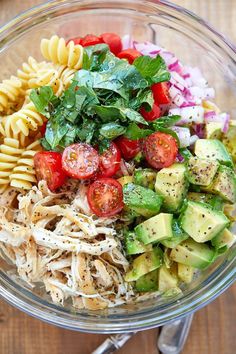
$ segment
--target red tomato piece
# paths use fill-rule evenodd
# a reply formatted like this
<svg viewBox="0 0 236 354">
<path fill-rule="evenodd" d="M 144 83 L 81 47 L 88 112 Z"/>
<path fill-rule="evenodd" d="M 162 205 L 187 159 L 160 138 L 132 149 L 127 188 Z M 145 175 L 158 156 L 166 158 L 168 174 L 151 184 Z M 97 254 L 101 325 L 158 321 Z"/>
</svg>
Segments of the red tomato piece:
<svg viewBox="0 0 236 354">
<path fill-rule="evenodd" d="M 133 158 L 139 153 L 140 149 L 140 147 L 139 140 L 133 140 L 129 139 L 124 136 L 120 136 L 122 137 L 118 137 L 115 141 L 120 150 L 122 155 L 125 160 L 129 160 Z"/>
<path fill-rule="evenodd" d="M 178 148 L 177 143 L 173 136 L 165 133 L 159 132 L 155 132 L 147 137 L 144 141 L 143 147 L 143 151 L 146 159 L 149 164 L 153 167 L 157 169 L 162 169 L 162 168 L 171 166 L 174 162 L 176 158 L 178 152 Z"/>
<path fill-rule="evenodd" d="M 100 36 L 102 40 L 102 41 L 108 45 L 109 47 L 111 52 L 116 55 L 121 52 L 122 48 L 122 44 L 120 36 L 114 33 L 104 33 Z"/>
<path fill-rule="evenodd" d="M 154 103 L 151 111 L 146 111 L 144 107 L 141 107 L 140 111 L 141 115 L 145 118 L 146 121 L 150 121 L 150 122 L 155 120 L 156 119 L 160 117 L 161 113 L 160 107 L 156 104 Z"/>
<path fill-rule="evenodd" d="M 120 52 L 117 56 L 118 58 L 123 59 L 127 59 L 130 65 L 131 64 L 132 64 L 135 59 L 142 55 L 141 53 L 134 49 L 130 49 L 132 48 L 128 49 L 127 49 Z"/>
<path fill-rule="evenodd" d="M 73 41 L 75 45 L 81 44 L 81 42 L 82 38 L 80 37 L 77 37 L 69 39 L 66 43 L 67 44 L 71 41 Z"/>
<path fill-rule="evenodd" d="M 80 43 L 83 47 L 90 46 L 98 44 L 103 43 L 102 39 L 99 37 L 92 34 L 90 34 L 86 35 L 86 36 L 82 38 Z"/>
<path fill-rule="evenodd" d="M 66 175 L 62 169 L 62 157 L 60 153 L 47 151 L 42 151 L 37 153 L 36 153 L 34 157 L 34 163 L 37 179 L 38 181 L 42 180 L 46 181 L 48 186 L 51 191 L 55 191 L 55 190 L 63 185 L 66 179 Z"/>
<path fill-rule="evenodd" d="M 104 217 L 112 216 L 118 213 L 122 210 L 123 206 L 123 192 L 121 184 L 117 180 L 110 178 L 99 178 L 89 186 L 87 197 L 88 197 L 88 203 L 91 209 L 97 216 Z"/>
<path fill-rule="evenodd" d="M 41 126 L 39 130 L 40 130 L 42 137 L 44 137 L 46 132 L 47 122 L 48 121 L 45 121 L 42 126 Z"/>
<path fill-rule="evenodd" d="M 105 151 L 101 156 L 100 154 L 100 160 L 98 176 L 101 177 L 111 177 L 120 169 L 121 155 L 120 151 L 116 145 L 115 143 L 111 142 L 109 149 Z"/>
<path fill-rule="evenodd" d="M 169 104 L 170 102 L 169 92 L 167 82 L 163 82 L 161 83 L 157 83 L 151 86 L 154 98 L 155 103 L 159 105 L 162 104 Z"/>
<path fill-rule="evenodd" d="M 94 176 L 98 169 L 99 163 L 99 156 L 96 150 L 90 145 L 83 143 L 76 143 L 78 144 L 73 144 L 65 148 L 62 157 L 62 167 L 65 173 L 69 176 L 76 179 L 86 179 L 90 178 Z"/>
</svg>

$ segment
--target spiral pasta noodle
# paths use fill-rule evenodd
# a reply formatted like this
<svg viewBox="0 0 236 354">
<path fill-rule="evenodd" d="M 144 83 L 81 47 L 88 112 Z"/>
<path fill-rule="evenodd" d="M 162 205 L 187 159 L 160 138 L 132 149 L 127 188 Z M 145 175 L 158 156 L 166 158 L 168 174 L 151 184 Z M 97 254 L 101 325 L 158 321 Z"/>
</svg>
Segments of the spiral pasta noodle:
<svg viewBox="0 0 236 354">
<path fill-rule="evenodd" d="M 48 39 L 42 39 L 40 48 L 41 52 L 45 59 L 50 60 L 55 64 L 59 64 L 68 66 L 70 68 L 75 69 L 79 69 L 82 67 L 83 55 L 83 47 L 80 45 L 75 45 L 73 41 L 70 41 L 67 45 L 63 38 L 59 38 L 59 37 L 55 35 Z"/>
<path fill-rule="evenodd" d="M 44 117 L 38 113 L 33 103 L 31 102 L 24 106 L 17 112 L 13 114 L 6 117 L 3 123 L 4 126 L 5 136 L 9 138 L 13 138 L 18 139 L 23 146 L 25 143 L 25 137 L 29 136 L 30 131 L 38 131 L 38 128 L 43 125 L 44 121 Z"/>
<path fill-rule="evenodd" d="M 22 64 L 22 68 L 17 70 L 17 75 L 18 79 L 21 81 L 23 89 L 28 89 L 29 87 L 29 81 L 38 71 L 47 66 L 47 63 L 45 62 L 37 62 L 33 57 L 29 57 L 28 60 L 28 62 Z"/>
<path fill-rule="evenodd" d="M 48 86 L 52 87 L 53 90 L 56 95 L 59 96 L 61 95 L 64 89 L 63 83 L 61 79 L 59 78 L 59 74 L 57 70 L 55 68 L 48 66 L 50 67 L 46 67 L 39 70 L 35 73 L 34 77 L 31 78 L 28 83 L 30 88 L 38 88 L 42 86 Z"/>
<path fill-rule="evenodd" d="M 17 164 L 19 158 L 23 151 L 23 150 L 19 148 L 20 143 L 17 139 L 7 138 L 5 138 L 3 144 L 1 144 L 0 149 L 0 190 L 4 189 L 10 182 L 10 176 L 13 170 Z"/>
<path fill-rule="evenodd" d="M 58 75 L 62 82 L 65 90 L 66 89 L 67 89 L 72 82 L 72 80 L 76 71 L 76 69 L 68 68 L 67 66 L 63 65 L 56 65 L 55 67 L 58 72 Z"/>
<path fill-rule="evenodd" d="M 32 183 L 36 183 L 36 179 L 34 165 L 34 156 L 37 152 L 42 150 L 39 140 L 37 140 L 28 146 L 23 152 L 17 162 L 17 164 L 14 168 L 10 176 L 10 184 L 11 186 L 19 189 L 28 190 L 32 188 Z"/>
<path fill-rule="evenodd" d="M 0 112 L 2 112 L 6 113 L 14 111 L 15 107 L 20 103 L 24 95 L 24 90 L 22 90 L 22 84 L 20 80 L 16 77 L 12 75 L 10 79 L 3 80 L 0 84 Z"/>
</svg>

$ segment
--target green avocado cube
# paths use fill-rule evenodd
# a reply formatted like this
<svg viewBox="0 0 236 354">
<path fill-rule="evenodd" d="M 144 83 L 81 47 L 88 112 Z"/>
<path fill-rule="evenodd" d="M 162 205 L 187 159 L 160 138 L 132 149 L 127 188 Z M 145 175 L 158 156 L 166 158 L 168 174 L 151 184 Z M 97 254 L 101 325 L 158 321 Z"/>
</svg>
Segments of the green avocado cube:
<svg viewBox="0 0 236 354">
<path fill-rule="evenodd" d="M 224 135 L 223 140 L 224 145 L 226 146 L 228 150 L 231 154 L 234 161 L 236 162 L 236 122 L 235 120 L 231 120 L 228 132 Z"/>
<path fill-rule="evenodd" d="M 174 289 L 177 287 L 178 283 L 178 279 L 176 275 L 169 269 L 164 265 L 162 265 L 159 270 L 159 278 L 158 289 L 161 293 L 171 290 L 169 289 Z"/>
<path fill-rule="evenodd" d="M 202 243 L 210 240 L 216 236 L 220 232 L 229 225 L 229 221 L 227 217 L 220 211 L 215 210 L 206 204 L 188 201 L 187 207 L 182 214 L 181 219 L 181 226 L 183 230 L 197 242 Z"/>
<path fill-rule="evenodd" d="M 151 218 L 136 226 L 134 230 L 138 240 L 142 242 L 146 245 L 154 242 L 158 242 L 164 239 L 167 239 L 172 237 L 173 236 L 172 229 L 172 225 L 173 215 L 171 214 L 161 213 Z"/>
<path fill-rule="evenodd" d="M 172 232 L 174 234 L 170 238 L 160 241 L 161 244 L 168 248 L 174 248 L 180 243 L 185 240 L 189 237 L 189 235 L 185 233 L 179 225 L 178 221 L 177 220 L 173 220 L 172 225 Z"/>
<path fill-rule="evenodd" d="M 155 215 L 159 212 L 162 202 L 162 197 L 153 191 L 149 189 L 132 183 L 124 184 L 123 191 L 124 204 L 139 215 L 141 215 L 148 218 Z"/>
<path fill-rule="evenodd" d="M 136 258 L 134 260 L 130 269 L 125 276 L 125 281 L 130 282 L 138 280 L 139 278 L 148 273 L 158 268 L 162 265 L 163 259 L 163 253 L 160 248 L 154 248 L 152 251 L 144 253 Z"/>
<path fill-rule="evenodd" d="M 136 235 L 135 233 L 130 231 L 125 233 L 125 243 L 126 253 L 127 255 L 131 255 L 140 254 L 152 250 L 152 246 L 150 245 L 145 245 L 137 239 Z"/>
<path fill-rule="evenodd" d="M 154 291 L 158 290 L 158 269 L 144 275 L 137 280 L 135 286 L 136 290 L 140 292 L 145 292 Z"/>
<path fill-rule="evenodd" d="M 198 158 L 207 159 L 215 161 L 217 160 L 223 164 L 230 166 L 233 166 L 232 158 L 224 145 L 221 141 L 214 139 L 198 139 L 195 144 L 195 148 L 194 150 L 195 154 Z"/>
<path fill-rule="evenodd" d="M 219 162 L 217 161 L 213 161 L 205 159 L 200 159 L 195 157 L 191 157 L 188 162 L 188 178 L 190 183 L 203 186 L 208 186 L 212 182 L 215 175 L 219 167 Z"/>
<path fill-rule="evenodd" d="M 225 248 L 226 250 L 232 246 L 236 241 L 236 235 L 233 234 L 230 230 L 226 229 L 224 231 L 220 233 L 211 240 L 212 245 L 218 249 Z"/>
<path fill-rule="evenodd" d="M 151 169 L 136 169 L 134 173 L 134 183 L 150 189 L 154 190 L 155 186 L 156 176 L 157 172 Z"/>
<path fill-rule="evenodd" d="M 183 282 L 187 284 L 191 283 L 193 278 L 194 272 L 194 268 L 192 266 L 186 265 L 179 263 L 178 264 L 178 275 L 179 279 L 183 281 Z"/>
<path fill-rule="evenodd" d="M 199 269 L 203 269 L 209 266 L 215 259 L 215 254 L 216 256 L 215 250 L 211 248 L 206 244 L 200 244 L 194 241 L 194 240 L 190 238 L 184 241 L 175 248 L 171 250 L 170 257 L 173 261 L 195 268 Z"/>
</svg>

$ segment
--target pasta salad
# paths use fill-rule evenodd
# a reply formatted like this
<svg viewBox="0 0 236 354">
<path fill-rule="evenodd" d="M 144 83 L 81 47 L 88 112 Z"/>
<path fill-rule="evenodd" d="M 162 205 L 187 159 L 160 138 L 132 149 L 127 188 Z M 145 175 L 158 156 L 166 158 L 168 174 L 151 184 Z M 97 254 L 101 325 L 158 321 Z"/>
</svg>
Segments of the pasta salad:
<svg viewBox="0 0 236 354">
<path fill-rule="evenodd" d="M 231 230 L 235 221 L 236 185 L 235 164 L 236 158 L 236 123 L 214 103 L 215 90 L 210 87 L 198 68 L 183 65 L 174 54 L 153 43 L 136 41 L 127 35 L 121 39 L 116 33 L 104 33 L 98 36 L 88 35 L 67 40 L 54 35 L 48 39 L 42 39 L 40 47 L 43 60 L 39 61 L 31 56 L 11 78 L 0 83 L 0 248 L 2 256 L 14 264 L 20 277 L 32 287 L 41 282 L 54 303 L 62 306 L 69 300 L 76 309 L 99 310 L 160 295 L 167 296 L 180 294 L 184 286 L 190 283 L 199 271 L 208 267 L 234 244 L 236 237 Z"/>
</svg>

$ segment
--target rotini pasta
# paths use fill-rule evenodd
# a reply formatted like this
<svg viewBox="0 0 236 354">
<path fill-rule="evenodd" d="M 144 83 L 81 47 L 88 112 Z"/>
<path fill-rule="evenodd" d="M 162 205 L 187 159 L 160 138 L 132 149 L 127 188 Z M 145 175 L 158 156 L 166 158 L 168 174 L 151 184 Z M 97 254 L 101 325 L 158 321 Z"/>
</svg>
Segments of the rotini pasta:
<svg viewBox="0 0 236 354">
<path fill-rule="evenodd" d="M 67 89 L 71 83 L 73 78 L 76 71 L 76 69 L 68 68 L 67 66 L 63 65 L 56 65 L 55 67 L 58 72 L 59 77 L 63 83 L 64 89 Z"/>
<path fill-rule="evenodd" d="M 80 45 L 75 45 L 73 41 L 70 41 L 67 45 L 63 38 L 59 38 L 59 37 L 55 35 L 48 39 L 42 39 L 40 49 L 41 47 L 41 52 L 45 59 L 50 60 L 55 64 L 59 64 L 68 66 L 69 68 L 78 69 L 82 68 L 83 52 L 83 47 Z"/>
<path fill-rule="evenodd" d="M 3 80 L 0 84 L 0 112 L 8 113 L 14 111 L 16 106 L 18 106 L 22 101 L 23 96 L 24 98 L 24 91 L 22 88 L 22 84 L 20 80 L 16 77 L 15 76 L 11 76 L 11 78 L 7 80 Z"/>
<path fill-rule="evenodd" d="M 29 136 L 30 131 L 37 131 L 39 127 L 44 123 L 44 117 L 38 113 L 33 103 L 31 102 L 24 106 L 17 112 L 4 118 L 3 124 L 4 126 L 5 136 L 8 138 L 13 138 L 19 140 L 23 147 L 26 141 L 25 137 Z"/>
<path fill-rule="evenodd" d="M 35 73 L 34 77 L 31 78 L 28 83 L 30 88 L 37 88 L 43 86 L 51 86 L 54 92 L 57 96 L 61 95 L 64 89 L 63 82 L 59 77 L 58 71 L 54 68 L 49 65 L 48 67 L 43 68 L 39 70 Z"/>
<path fill-rule="evenodd" d="M 42 150 L 39 140 L 37 140 L 28 146 L 23 152 L 17 162 L 17 164 L 14 168 L 11 175 L 10 176 L 10 185 L 13 187 L 20 189 L 28 190 L 32 188 L 32 184 L 37 182 L 36 178 L 34 166 L 34 162 L 33 158 L 36 153 L 41 150 Z"/>
<path fill-rule="evenodd" d="M 1 144 L 0 149 L 0 189 L 4 189 L 10 182 L 10 176 L 13 170 L 16 165 L 19 158 L 23 151 L 23 150 L 19 148 L 20 143 L 17 139 L 7 138 L 5 138 L 3 144 Z"/>
<path fill-rule="evenodd" d="M 46 62 L 37 62 L 33 57 L 29 57 L 28 60 L 28 62 L 24 63 L 23 62 L 22 69 L 17 69 L 17 76 L 20 81 L 21 81 L 23 89 L 28 89 L 29 87 L 29 85 L 28 84 L 30 79 L 40 70 L 44 67 L 48 65 L 47 64 Z"/>
</svg>

